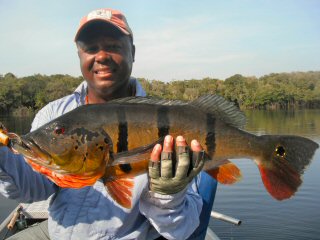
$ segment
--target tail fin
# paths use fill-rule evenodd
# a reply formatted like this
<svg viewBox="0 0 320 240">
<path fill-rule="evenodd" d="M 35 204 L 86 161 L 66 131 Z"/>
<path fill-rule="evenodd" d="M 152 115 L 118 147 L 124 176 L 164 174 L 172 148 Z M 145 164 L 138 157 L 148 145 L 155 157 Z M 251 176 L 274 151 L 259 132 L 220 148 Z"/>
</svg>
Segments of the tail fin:
<svg viewBox="0 0 320 240">
<path fill-rule="evenodd" d="M 277 200 L 283 200 L 291 197 L 295 193 L 302 182 L 301 176 L 303 175 L 305 169 L 309 165 L 316 150 L 319 146 L 318 144 L 306 138 L 294 136 L 265 136 L 261 136 L 261 137 L 265 144 L 265 150 L 262 157 L 256 161 L 258 165 L 264 185 L 269 193 Z"/>
</svg>

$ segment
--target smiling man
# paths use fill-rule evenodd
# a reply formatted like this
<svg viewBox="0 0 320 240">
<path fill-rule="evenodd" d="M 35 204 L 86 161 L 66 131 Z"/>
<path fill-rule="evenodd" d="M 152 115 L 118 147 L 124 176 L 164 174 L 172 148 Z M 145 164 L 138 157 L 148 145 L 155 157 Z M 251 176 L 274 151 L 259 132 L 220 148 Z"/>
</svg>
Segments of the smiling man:
<svg viewBox="0 0 320 240">
<path fill-rule="evenodd" d="M 129 80 L 132 69 L 132 65 L 134 60 L 135 51 L 135 47 L 133 44 L 132 33 L 128 25 L 125 30 L 120 27 L 118 31 L 113 24 L 103 20 L 104 15 L 98 15 L 94 22 L 92 19 L 81 26 L 75 39 L 78 49 L 78 54 L 80 59 L 81 71 L 88 84 L 88 97 L 90 101 L 97 102 L 104 102 L 119 97 L 132 96 L 132 90 L 129 86 Z"/>
</svg>

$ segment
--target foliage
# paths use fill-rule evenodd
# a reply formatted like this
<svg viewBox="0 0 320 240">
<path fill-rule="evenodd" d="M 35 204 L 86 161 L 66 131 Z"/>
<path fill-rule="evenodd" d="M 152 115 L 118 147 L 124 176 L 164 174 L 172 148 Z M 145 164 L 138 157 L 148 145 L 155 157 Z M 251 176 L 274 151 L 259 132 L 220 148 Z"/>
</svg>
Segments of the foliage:
<svg viewBox="0 0 320 240">
<path fill-rule="evenodd" d="M 299 107 L 312 108 L 320 108 L 320 72 L 309 72 L 274 73 L 257 78 L 255 77 L 247 77 L 237 74 L 224 80 L 216 79 L 207 77 L 200 80 L 194 79 L 168 82 L 164 82 L 157 80 L 148 80 L 140 77 L 139 80 L 148 95 L 157 97 L 170 99 L 193 100 L 202 95 L 209 94 L 218 94 L 236 103 L 242 108 L 258 108 L 262 109 L 271 108 L 295 108 Z M 69 94 L 83 81 L 83 77 L 74 77 L 67 75 L 58 74 L 49 76 L 38 74 L 30 76 L 19 78 L 12 73 L 0 74 L 0 112 L 7 113 L 14 111 L 16 112 L 37 111 L 49 102 Z M 17 111 L 17 109 L 23 109 L 23 111 Z"/>
<path fill-rule="evenodd" d="M 316 72 L 303 72 L 281 73 L 274 73 L 257 78 L 255 77 L 246 77 L 239 74 L 234 75 L 224 80 L 205 78 L 201 80 L 195 80 L 195 79 L 165 83 L 155 80 L 149 81 L 145 79 L 139 79 L 149 95 L 173 99 L 192 100 L 202 95 L 209 94 L 218 94 L 234 102 L 242 108 L 276 109 L 281 108 L 320 108 L 320 71 Z"/>
<path fill-rule="evenodd" d="M 21 78 L 17 78 L 13 73 L 8 73 L 0 78 L 0 112 L 5 113 L 14 112 L 22 112 L 16 109 L 28 109 L 29 112 L 35 111 L 41 108 L 49 102 L 69 94 L 83 81 L 82 77 L 75 78 L 68 75 L 53 75 L 49 76 L 37 74 L 35 75 Z"/>
</svg>

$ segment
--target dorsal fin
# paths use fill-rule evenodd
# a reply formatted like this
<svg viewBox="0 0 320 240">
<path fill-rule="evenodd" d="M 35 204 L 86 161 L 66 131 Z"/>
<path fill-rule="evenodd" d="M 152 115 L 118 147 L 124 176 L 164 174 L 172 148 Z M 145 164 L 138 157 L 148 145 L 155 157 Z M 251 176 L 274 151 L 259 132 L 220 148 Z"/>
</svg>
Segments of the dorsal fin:
<svg viewBox="0 0 320 240">
<path fill-rule="evenodd" d="M 204 95 L 195 100 L 191 102 L 191 106 L 192 105 L 208 113 L 212 114 L 217 118 L 232 126 L 239 128 L 243 128 L 244 127 L 246 122 L 246 118 L 244 114 L 234 103 L 229 101 L 218 95 Z"/>
<path fill-rule="evenodd" d="M 220 96 L 216 95 L 204 95 L 195 100 L 191 102 L 184 101 L 180 100 L 174 100 L 162 99 L 154 97 L 129 97 L 117 99 L 111 101 L 108 103 L 120 103 L 143 104 L 148 104 L 168 106 L 177 105 L 188 105 L 193 106 L 205 112 L 213 115 L 214 117 L 219 119 L 232 126 L 239 128 L 243 128 L 246 122 L 246 119 L 244 114 L 234 103 L 227 100 Z"/>
<path fill-rule="evenodd" d="M 164 99 L 156 97 L 149 97 L 151 96 L 143 97 L 135 96 L 133 97 L 128 97 L 116 99 L 110 101 L 107 103 L 124 103 L 141 104 L 160 105 L 165 105 L 169 106 L 174 105 L 188 105 L 189 103 L 190 102 L 180 100 L 176 100 Z"/>
</svg>

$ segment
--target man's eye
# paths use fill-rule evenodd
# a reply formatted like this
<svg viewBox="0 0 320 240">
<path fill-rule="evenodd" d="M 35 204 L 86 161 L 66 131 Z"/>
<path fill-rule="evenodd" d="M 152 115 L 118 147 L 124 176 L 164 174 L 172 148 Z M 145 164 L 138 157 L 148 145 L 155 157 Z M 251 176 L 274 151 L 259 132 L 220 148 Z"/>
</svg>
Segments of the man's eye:
<svg viewBox="0 0 320 240">
<path fill-rule="evenodd" d="M 98 47 L 94 46 L 89 46 L 82 49 L 87 53 L 96 53 L 98 51 Z"/>
<path fill-rule="evenodd" d="M 111 50 L 120 50 L 121 48 L 121 46 L 119 45 L 113 44 L 115 45 L 110 45 L 108 48 Z"/>
</svg>

